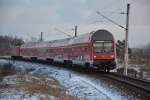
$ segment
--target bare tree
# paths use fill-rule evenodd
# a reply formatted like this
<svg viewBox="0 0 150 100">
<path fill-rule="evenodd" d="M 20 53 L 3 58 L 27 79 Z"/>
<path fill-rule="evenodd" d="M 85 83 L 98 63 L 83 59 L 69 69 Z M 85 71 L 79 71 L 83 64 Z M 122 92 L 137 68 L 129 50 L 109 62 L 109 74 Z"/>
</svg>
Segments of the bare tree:
<svg viewBox="0 0 150 100">
<path fill-rule="evenodd" d="M 23 39 L 16 37 L 4 36 L 0 36 L 0 55 L 9 55 L 10 53 L 10 51 L 11 47 L 18 46 L 19 46 L 24 43 Z"/>
</svg>

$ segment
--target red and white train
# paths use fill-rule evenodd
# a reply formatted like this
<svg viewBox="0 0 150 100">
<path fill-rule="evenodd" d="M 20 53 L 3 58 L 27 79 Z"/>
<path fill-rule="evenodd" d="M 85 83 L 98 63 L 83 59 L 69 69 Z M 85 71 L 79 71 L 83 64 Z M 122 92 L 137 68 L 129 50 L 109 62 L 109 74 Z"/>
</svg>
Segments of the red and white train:
<svg viewBox="0 0 150 100">
<path fill-rule="evenodd" d="M 44 59 L 50 62 L 59 62 L 65 64 L 72 64 L 79 65 L 87 67 L 91 67 L 101 69 L 99 70 L 109 71 L 115 68 L 116 66 L 116 49 L 115 40 L 112 34 L 106 30 L 96 30 L 98 31 L 87 33 L 89 34 L 84 34 L 77 37 L 63 39 L 59 40 L 55 40 L 47 42 L 32 42 L 23 44 L 23 45 L 12 48 L 11 53 L 12 51 L 12 57 L 19 57 L 23 58 L 27 57 L 33 59 Z"/>
</svg>

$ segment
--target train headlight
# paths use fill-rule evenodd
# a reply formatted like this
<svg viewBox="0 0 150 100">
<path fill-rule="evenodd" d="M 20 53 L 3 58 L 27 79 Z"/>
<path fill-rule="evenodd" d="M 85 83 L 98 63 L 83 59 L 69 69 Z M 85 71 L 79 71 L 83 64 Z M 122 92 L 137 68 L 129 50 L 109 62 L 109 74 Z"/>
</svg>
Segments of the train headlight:
<svg viewBox="0 0 150 100">
<path fill-rule="evenodd" d="M 93 57 L 96 58 L 96 56 Z"/>
<path fill-rule="evenodd" d="M 114 55 L 111 55 L 111 58 L 114 58 Z"/>
</svg>

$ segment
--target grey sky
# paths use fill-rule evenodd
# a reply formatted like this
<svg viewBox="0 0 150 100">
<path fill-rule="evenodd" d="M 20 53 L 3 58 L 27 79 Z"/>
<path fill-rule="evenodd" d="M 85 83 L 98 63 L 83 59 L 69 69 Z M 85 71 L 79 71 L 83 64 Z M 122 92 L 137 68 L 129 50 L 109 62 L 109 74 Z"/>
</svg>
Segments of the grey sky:
<svg viewBox="0 0 150 100">
<path fill-rule="evenodd" d="M 124 39 L 125 34 L 124 30 L 111 23 L 105 19 L 104 19 L 100 16 L 96 14 L 96 11 L 100 11 L 102 13 L 120 24 L 125 26 L 125 15 L 118 14 L 121 12 L 125 12 L 126 10 L 126 6 L 127 2 L 131 2 L 130 28 L 129 43 L 132 47 L 144 44 L 150 42 L 150 19 L 149 21 L 150 15 L 149 11 L 150 9 L 150 0 L 0 0 L 0 34 L 7 34 L 15 36 L 22 37 L 25 39 L 28 39 L 33 36 L 39 38 L 40 32 L 44 32 L 44 36 L 45 40 L 48 40 L 64 38 L 68 37 L 63 34 L 56 31 L 55 28 L 57 28 L 65 32 L 67 32 L 73 35 L 72 27 L 73 29 L 74 25 L 78 25 L 78 34 L 81 34 L 89 32 L 94 30 L 103 28 L 107 29 L 114 34 L 117 39 Z"/>
</svg>

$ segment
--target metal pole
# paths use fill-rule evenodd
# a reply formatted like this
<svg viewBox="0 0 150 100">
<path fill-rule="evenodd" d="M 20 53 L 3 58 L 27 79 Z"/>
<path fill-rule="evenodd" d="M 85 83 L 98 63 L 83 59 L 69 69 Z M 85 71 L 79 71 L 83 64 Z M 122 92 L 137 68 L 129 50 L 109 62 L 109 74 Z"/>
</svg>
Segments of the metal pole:
<svg viewBox="0 0 150 100">
<path fill-rule="evenodd" d="M 41 32 L 41 38 L 40 40 L 42 43 L 43 39 L 43 32 Z"/>
<path fill-rule="evenodd" d="M 77 37 L 77 24 L 75 27 L 75 37 Z"/>
<path fill-rule="evenodd" d="M 129 25 L 129 20 L 130 8 L 130 4 L 127 4 L 127 11 L 126 24 L 126 31 L 125 44 L 125 48 L 124 61 L 124 74 L 127 75 L 128 63 L 128 39 Z"/>
</svg>

